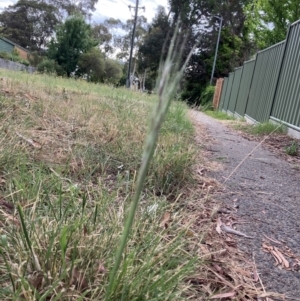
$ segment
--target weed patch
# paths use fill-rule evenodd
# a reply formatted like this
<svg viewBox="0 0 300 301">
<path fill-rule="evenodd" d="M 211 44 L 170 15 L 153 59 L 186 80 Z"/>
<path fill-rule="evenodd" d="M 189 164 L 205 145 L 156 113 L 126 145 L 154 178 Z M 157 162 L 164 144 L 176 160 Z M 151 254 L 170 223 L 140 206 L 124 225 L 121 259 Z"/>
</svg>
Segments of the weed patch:
<svg viewBox="0 0 300 301">
<path fill-rule="evenodd" d="M 268 135 L 272 133 L 278 134 L 282 134 L 286 132 L 282 126 L 279 126 L 270 122 L 266 122 L 264 123 L 258 123 L 253 125 L 242 123 L 237 123 L 232 125 L 234 129 L 240 130 L 245 132 L 249 134 L 261 136 L 259 135 Z"/>
<path fill-rule="evenodd" d="M 232 116 L 228 115 L 225 113 L 221 111 L 215 110 L 217 111 L 205 111 L 204 113 L 211 117 L 212 117 L 219 120 L 234 120 L 236 119 Z"/>
<path fill-rule="evenodd" d="M 298 154 L 299 146 L 298 141 L 293 141 L 289 146 L 285 147 L 285 151 L 288 155 L 293 156 L 297 156 Z"/>
</svg>

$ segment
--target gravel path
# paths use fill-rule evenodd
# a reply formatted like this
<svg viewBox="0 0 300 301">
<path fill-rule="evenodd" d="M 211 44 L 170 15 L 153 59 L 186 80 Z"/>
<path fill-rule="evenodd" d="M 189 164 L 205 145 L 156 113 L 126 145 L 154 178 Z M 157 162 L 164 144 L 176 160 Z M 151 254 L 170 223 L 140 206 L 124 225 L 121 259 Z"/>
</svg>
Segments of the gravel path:
<svg viewBox="0 0 300 301">
<path fill-rule="evenodd" d="M 297 271 L 297 266 L 289 270 L 274 265 L 275 261 L 271 254 L 262 251 L 262 243 L 269 241 L 264 238 L 264 234 L 273 239 L 284 241 L 283 245 L 276 245 L 270 241 L 267 243 L 280 248 L 287 246 L 300 258 L 300 171 L 293 169 L 291 165 L 260 146 L 255 151 L 237 170 L 226 183 L 224 192 L 218 197 L 227 205 L 232 207 L 235 202 L 239 205 L 237 214 L 240 219 L 249 223 L 238 225 L 237 230 L 241 231 L 250 236 L 254 235 L 255 239 L 238 238 L 239 248 L 248 253 L 250 257 L 254 256 L 258 271 L 266 290 L 281 293 L 291 300 L 300 300 L 300 271 Z M 223 163 L 223 169 L 216 172 L 211 172 L 210 176 L 222 183 L 248 154 L 257 146 L 258 142 L 248 141 L 222 123 L 202 113 L 194 111 L 193 116 L 207 128 L 207 132 L 212 139 L 212 143 L 208 148 L 211 154 L 211 159 Z M 296 259 L 286 257 L 292 265 Z"/>
</svg>

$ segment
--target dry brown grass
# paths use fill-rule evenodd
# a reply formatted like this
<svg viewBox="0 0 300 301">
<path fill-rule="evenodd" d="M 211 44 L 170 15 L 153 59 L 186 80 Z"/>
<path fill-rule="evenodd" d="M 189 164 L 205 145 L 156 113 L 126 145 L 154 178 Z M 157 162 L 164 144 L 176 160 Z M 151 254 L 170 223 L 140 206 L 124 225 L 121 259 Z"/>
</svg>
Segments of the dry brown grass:
<svg viewBox="0 0 300 301">
<path fill-rule="evenodd" d="M 46 76 L 29 76 L 30 80 L 24 74 L 22 79 L 5 77 L 2 81 L 2 90 L 7 96 L 1 107 L 6 117 L 2 120 L 2 126 L 7 133 L 7 138 L 13 139 L 12 144 L 17 145 L 21 143 L 24 148 L 30 149 L 30 155 L 37 161 L 50 164 L 54 170 L 66 177 L 74 175 L 91 179 L 95 184 L 101 175 L 106 174 L 116 176 L 124 171 L 134 174 L 139 167 L 141 154 L 150 114 L 156 99 L 147 95 L 133 93 L 124 89 L 115 89 L 111 87 L 92 85 L 79 81 L 77 86 L 65 80 L 53 78 Z M 167 122 L 160 138 L 152 167 L 152 175 L 149 175 L 149 187 L 156 193 L 171 193 L 171 186 L 182 187 L 189 176 L 186 172 L 181 173 L 183 164 L 191 165 L 194 151 L 193 146 L 187 144 L 190 140 L 191 126 L 185 123 L 182 128 L 176 128 L 176 117 L 184 118 L 183 106 L 172 106 Z M 32 147 L 15 134 L 17 133 L 26 138 L 36 141 L 42 147 L 32 152 Z M 185 131 L 187 136 L 177 135 L 178 131 Z M 60 87 L 63 82 L 68 87 Z M 181 146 L 186 144 L 184 152 Z"/>
<path fill-rule="evenodd" d="M 0 258 L 0 272 L 1 300 L 15 300 L 20 297 L 24 300 L 37 300 L 45 296 L 50 300 L 103 300 L 108 279 L 108 272 L 113 266 L 115 249 L 118 244 L 128 206 L 133 190 L 150 113 L 156 101 L 155 97 L 132 93 L 126 90 L 45 76 L 32 76 L 20 73 L 7 72 L 1 84 L 0 118 L 1 122 L 0 147 L 0 200 L 1 246 L 5 255 Z M 113 300 L 213 300 L 214 295 L 234 292 L 235 300 L 257 300 L 257 296 L 263 296 L 263 289 L 254 281 L 255 269 L 254 263 L 237 250 L 235 240 L 225 235 L 219 236 L 215 229 L 218 208 L 222 205 L 214 199 L 214 193 L 222 193 L 222 188 L 215 180 L 207 178 L 206 171 L 221 168 L 218 164 L 212 165 L 204 149 L 211 142 L 204 128 L 197 124 L 195 134 L 186 114 L 187 110 L 183 104 L 175 103 L 171 108 L 163 127 L 127 249 L 121 272 L 117 275 L 120 285 L 114 289 Z M 23 213 L 25 225 L 20 219 Z M 7 259 L 7 266 L 1 258 Z"/>
<path fill-rule="evenodd" d="M 0 268 L 0 300 L 15 300 L 19 297 L 24 300 L 103 300 L 106 292 L 109 271 L 113 268 L 115 254 L 133 193 L 150 114 L 157 100 L 153 97 L 107 86 L 91 85 L 84 82 L 44 76 L 10 72 L 6 72 L 1 84 L 0 115 L 1 124 L 0 139 L 0 208 L 1 239 Z M 192 140 L 193 129 L 186 116 L 185 104 L 173 103 L 162 131 L 150 170 L 122 265 L 122 269 L 117 275 L 117 285 L 110 300 L 182 300 L 189 286 L 183 279 L 194 269 L 191 264 L 194 255 L 185 251 L 186 242 L 181 233 L 187 230 L 181 226 L 182 210 L 177 204 L 181 201 L 180 189 L 188 184 L 191 179 L 195 150 Z M 161 225 L 161 219 L 165 212 L 171 212 L 172 219 Z"/>
</svg>

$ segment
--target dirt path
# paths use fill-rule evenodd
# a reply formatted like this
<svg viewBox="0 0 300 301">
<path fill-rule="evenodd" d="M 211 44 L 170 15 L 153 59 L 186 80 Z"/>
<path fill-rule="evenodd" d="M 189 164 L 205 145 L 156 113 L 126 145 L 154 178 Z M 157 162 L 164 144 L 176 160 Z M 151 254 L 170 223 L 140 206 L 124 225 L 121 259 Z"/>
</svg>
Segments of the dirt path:
<svg viewBox="0 0 300 301">
<path fill-rule="evenodd" d="M 300 259 L 300 172 L 296 170 L 287 162 L 277 157 L 272 153 L 260 146 L 255 151 L 237 170 L 224 185 L 224 192 L 217 196 L 221 200 L 228 206 L 233 206 L 236 202 L 238 205 L 237 216 L 246 223 L 237 226 L 237 230 L 241 231 L 250 236 L 254 236 L 254 239 L 238 238 L 239 248 L 248 253 L 251 258 L 254 256 L 258 271 L 266 290 L 281 293 L 291 300 L 300 300 L 300 263 L 296 264 L 297 260 L 284 255 L 290 264 L 290 270 L 275 265 L 274 257 L 269 253 L 263 252 L 262 247 L 263 243 L 274 246 L 288 254 L 292 251 Z M 199 122 L 206 126 L 208 134 L 212 138 L 212 142 L 208 149 L 211 155 L 211 160 L 223 163 L 223 169 L 216 172 L 211 172 L 210 176 L 222 183 L 248 154 L 257 146 L 258 142 L 248 141 L 229 128 L 222 123 L 202 113 L 194 111 L 192 115 Z M 266 239 L 264 235 L 276 240 L 284 242 L 280 245 Z M 290 248 L 288 252 L 286 247 Z"/>
</svg>

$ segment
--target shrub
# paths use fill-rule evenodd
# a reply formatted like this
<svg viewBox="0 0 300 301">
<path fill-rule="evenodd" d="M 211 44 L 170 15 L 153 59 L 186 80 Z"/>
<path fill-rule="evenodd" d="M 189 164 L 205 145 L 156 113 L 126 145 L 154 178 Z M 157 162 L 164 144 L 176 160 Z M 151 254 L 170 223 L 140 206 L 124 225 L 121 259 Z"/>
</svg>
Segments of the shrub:
<svg viewBox="0 0 300 301">
<path fill-rule="evenodd" d="M 78 76 L 87 75 L 87 77 L 88 81 L 95 82 L 95 83 L 102 82 L 103 80 L 105 64 L 104 61 L 104 56 L 99 49 L 94 48 L 92 49 L 86 53 L 81 54 L 80 59 L 79 57 L 78 65 L 79 69 L 76 72 Z"/>
<path fill-rule="evenodd" d="M 208 103 L 213 101 L 214 91 L 215 93 L 215 87 L 213 86 L 207 86 L 203 92 L 201 96 L 201 105 L 205 105 L 208 104 Z"/>
<path fill-rule="evenodd" d="M 190 105 L 192 105 L 199 106 L 201 103 L 200 95 L 202 94 L 203 87 L 201 84 L 197 83 L 184 83 L 184 88 L 182 93 L 181 94 L 181 99 L 188 103 Z"/>
<path fill-rule="evenodd" d="M 117 84 L 121 78 L 122 76 L 122 68 L 120 64 L 116 61 L 111 59 L 106 59 L 105 62 L 105 70 L 104 81 L 108 83 Z"/>
<path fill-rule="evenodd" d="M 88 80 L 89 81 L 97 83 L 102 82 L 114 84 L 117 84 L 120 80 L 123 74 L 121 65 L 116 61 L 112 59 L 105 58 L 103 54 L 99 49 L 94 48 L 87 52 L 81 55 L 78 62 L 78 69 L 76 72 L 76 76 L 81 76 L 86 75 Z"/>
<path fill-rule="evenodd" d="M 15 47 L 11 53 L 12 55 L 16 57 L 20 57 L 20 55 L 17 49 Z"/>
<path fill-rule="evenodd" d="M 41 56 L 39 52 L 35 51 L 28 54 L 28 61 L 29 61 L 31 66 L 37 67 L 43 60 L 44 59 L 43 56 Z"/>
<path fill-rule="evenodd" d="M 45 59 L 37 65 L 37 69 L 40 73 L 44 73 L 51 74 L 56 73 L 56 64 L 54 60 Z"/>
<path fill-rule="evenodd" d="M 4 59 L 9 60 L 10 54 L 6 52 L 0 52 L 0 58 Z"/>
<path fill-rule="evenodd" d="M 30 65 L 29 61 L 22 59 L 20 59 L 19 62 L 24 65 L 26 66 L 30 66 Z"/>
<path fill-rule="evenodd" d="M 28 66 L 30 65 L 29 61 L 23 59 L 19 57 L 19 54 L 17 51 L 14 50 L 12 53 L 4 52 L 0 52 L 0 58 L 7 60 L 14 61 L 12 62 L 17 62 L 22 64 Z M 17 52 L 18 55 L 16 55 L 16 52 Z"/>
</svg>

